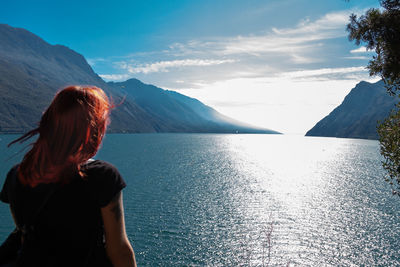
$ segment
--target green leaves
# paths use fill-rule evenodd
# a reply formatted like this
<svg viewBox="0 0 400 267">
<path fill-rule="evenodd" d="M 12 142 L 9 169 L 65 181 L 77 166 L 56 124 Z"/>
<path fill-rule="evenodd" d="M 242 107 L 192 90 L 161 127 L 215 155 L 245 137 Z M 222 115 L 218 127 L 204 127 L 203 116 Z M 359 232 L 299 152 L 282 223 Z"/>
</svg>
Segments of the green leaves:
<svg viewBox="0 0 400 267">
<path fill-rule="evenodd" d="M 380 145 L 380 153 L 383 157 L 382 166 L 386 170 L 389 177 L 386 177 L 385 180 L 390 183 L 393 189 L 393 194 L 399 194 L 400 190 L 400 102 L 396 106 L 396 107 L 386 119 L 381 123 L 379 123 L 377 129 L 379 137 Z"/>
<path fill-rule="evenodd" d="M 358 18 L 354 13 L 350 17 L 350 22 L 347 26 L 348 36 L 350 41 L 355 41 L 356 45 L 365 44 L 368 50 L 374 50 L 376 54 L 369 63 L 368 67 L 371 76 L 380 75 L 384 81 L 389 94 L 394 95 L 396 91 L 400 90 L 400 4 L 400 0 L 386 0 L 380 2 L 384 8 L 383 10 L 375 9 L 370 9 L 363 15 Z"/>
<path fill-rule="evenodd" d="M 379 75 L 384 81 L 388 94 L 395 97 L 399 96 L 400 86 L 400 0 L 381 0 L 380 3 L 383 9 L 370 9 L 363 15 L 358 18 L 354 13 L 350 17 L 350 23 L 347 25 L 348 37 L 350 41 L 355 41 L 356 45 L 365 44 L 368 50 L 374 50 L 376 54 L 372 58 L 367 66 L 371 76 Z M 395 108 L 387 118 L 383 122 L 378 125 L 377 129 L 380 139 L 380 152 L 383 157 L 382 166 L 386 170 L 388 175 L 385 179 L 392 187 L 393 193 L 400 196 L 400 103 L 398 103 Z"/>
</svg>

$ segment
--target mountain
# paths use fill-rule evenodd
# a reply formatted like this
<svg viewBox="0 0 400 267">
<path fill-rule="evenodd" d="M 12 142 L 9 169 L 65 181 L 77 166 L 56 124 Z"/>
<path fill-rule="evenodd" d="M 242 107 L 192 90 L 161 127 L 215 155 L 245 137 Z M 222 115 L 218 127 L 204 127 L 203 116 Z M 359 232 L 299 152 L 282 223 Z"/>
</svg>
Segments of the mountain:
<svg viewBox="0 0 400 267">
<path fill-rule="evenodd" d="M 32 33 L 24 29 L 12 27 L 4 24 L 0 24 L 0 133 L 22 132 L 36 127 L 42 113 L 58 90 L 72 84 L 94 85 L 103 89 L 119 104 L 123 98 L 122 104 L 113 110 L 111 117 L 111 123 L 108 129 L 109 132 L 231 132 L 237 131 L 271 133 L 275 132 L 254 127 L 240 125 L 221 115 L 211 108 L 194 99 L 172 92 L 144 84 L 137 80 L 126 81 L 124 85 L 121 83 L 106 83 L 93 71 L 83 56 L 63 45 L 51 45 Z M 121 90 L 123 85 L 126 89 Z M 218 115 L 221 119 L 217 120 Z"/>
<path fill-rule="evenodd" d="M 75 84 L 91 84 L 102 88 L 109 94 L 113 94 L 115 99 L 122 99 L 119 95 L 113 93 L 107 85 L 90 67 L 83 56 L 62 45 L 50 45 L 39 37 L 24 29 L 11 27 L 0 23 L 0 132 L 4 133 L 17 132 L 22 132 L 36 127 L 42 113 L 51 101 L 56 91 L 68 85 Z M 150 116 L 134 103 L 127 101 L 121 109 L 116 109 L 112 115 L 111 132 L 128 131 L 134 132 L 139 131 L 152 131 L 153 127 L 149 122 Z"/>
<path fill-rule="evenodd" d="M 126 96 L 126 99 L 132 100 L 140 106 L 146 113 L 150 114 L 153 119 L 154 126 L 157 132 L 210 132 L 233 133 L 237 132 L 244 133 L 272 133 L 277 134 L 278 132 L 266 129 L 258 128 L 235 121 L 219 113 L 210 107 L 205 105 L 198 100 L 178 93 L 173 91 L 164 90 L 152 85 L 145 84 L 136 79 L 131 79 L 124 82 L 109 82 L 108 85 L 116 91 Z"/>
<path fill-rule="evenodd" d="M 353 88 L 341 104 L 337 107 L 327 116 L 320 121 L 311 129 L 306 134 L 306 136 L 315 136 L 336 137 L 353 138 L 378 139 L 376 128 L 378 121 L 381 121 L 386 118 L 394 107 L 396 102 L 396 98 L 389 96 L 385 90 L 383 80 L 373 84 L 363 81 L 362 81 Z"/>
</svg>

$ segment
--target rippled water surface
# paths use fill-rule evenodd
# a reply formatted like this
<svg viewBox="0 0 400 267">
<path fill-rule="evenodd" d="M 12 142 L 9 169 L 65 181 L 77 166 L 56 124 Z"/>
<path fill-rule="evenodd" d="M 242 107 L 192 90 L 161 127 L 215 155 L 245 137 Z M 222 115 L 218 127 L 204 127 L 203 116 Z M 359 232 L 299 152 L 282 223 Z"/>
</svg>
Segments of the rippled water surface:
<svg viewBox="0 0 400 267">
<path fill-rule="evenodd" d="M 115 134 L 107 136 L 97 158 L 109 161 L 118 167 L 128 185 L 124 192 L 127 231 L 135 250 L 139 266 L 261 266 L 265 265 L 276 266 L 387 266 L 400 266 L 400 198 L 391 194 L 390 186 L 384 182 L 384 173 L 380 165 L 379 146 L 377 141 L 364 140 L 266 135 L 162 134 L 120 135 Z M 20 147 L 6 149 L 5 144 L 16 136 L 0 135 L 1 184 L 10 167 L 21 158 L 21 154 L 7 161 Z M 13 228 L 7 205 L 0 204 L 0 237 L 2 241 Z"/>
</svg>

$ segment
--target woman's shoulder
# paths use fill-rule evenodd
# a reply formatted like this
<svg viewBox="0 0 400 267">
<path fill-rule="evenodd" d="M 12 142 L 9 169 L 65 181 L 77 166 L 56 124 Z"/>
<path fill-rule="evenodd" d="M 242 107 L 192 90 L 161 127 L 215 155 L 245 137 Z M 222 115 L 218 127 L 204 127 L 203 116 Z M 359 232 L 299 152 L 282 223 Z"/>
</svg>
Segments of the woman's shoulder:
<svg viewBox="0 0 400 267">
<path fill-rule="evenodd" d="M 12 177 L 16 175 L 20 164 L 18 164 L 20 163 L 16 164 L 11 168 L 10 169 L 8 173 L 7 174 L 7 178 L 8 178 Z"/>
<path fill-rule="evenodd" d="M 112 164 L 108 162 L 102 160 L 98 160 L 90 159 L 88 161 L 81 166 L 81 170 L 87 174 L 92 173 L 100 174 L 101 173 L 107 174 L 111 173 L 115 173 L 119 174 L 119 172 L 117 168 Z"/>
<path fill-rule="evenodd" d="M 97 197 L 100 206 L 104 206 L 108 204 L 114 196 L 127 185 L 116 167 L 110 163 L 100 160 L 92 160 L 87 162 L 83 165 L 81 169 L 85 174 L 85 178 L 88 183 L 90 188 Z"/>
</svg>

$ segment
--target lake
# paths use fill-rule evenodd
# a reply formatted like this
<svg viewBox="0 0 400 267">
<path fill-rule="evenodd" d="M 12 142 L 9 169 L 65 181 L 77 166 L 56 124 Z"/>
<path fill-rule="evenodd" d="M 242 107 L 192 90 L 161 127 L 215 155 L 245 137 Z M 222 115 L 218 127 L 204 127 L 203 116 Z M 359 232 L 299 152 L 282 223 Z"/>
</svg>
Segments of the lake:
<svg viewBox="0 0 400 267">
<path fill-rule="evenodd" d="M 400 197 L 392 195 L 390 185 L 385 182 L 378 141 L 348 139 L 274 135 L 214 134 L 111 134 L 106 136 L 104 143 L 96 158 L 106 160 L 117 166 L 128 185 L 124 190 L 124 199 L 127 233 L 135 251 L 139 266 L 261 266 L 265 265 L 276 266 L 379 266 L 400 266 Z M 0 134 L 0 179 L 1 185 L 9 168 L 21 159 L 23 153 L 15 154 L 24 146 L 15 146 L 7 149 L 6 144 L 17 136 Z M 7 234 L 14 228 L 7 205 L 0 204 L 0 240 L 4 240 Z"/>
</svg>

